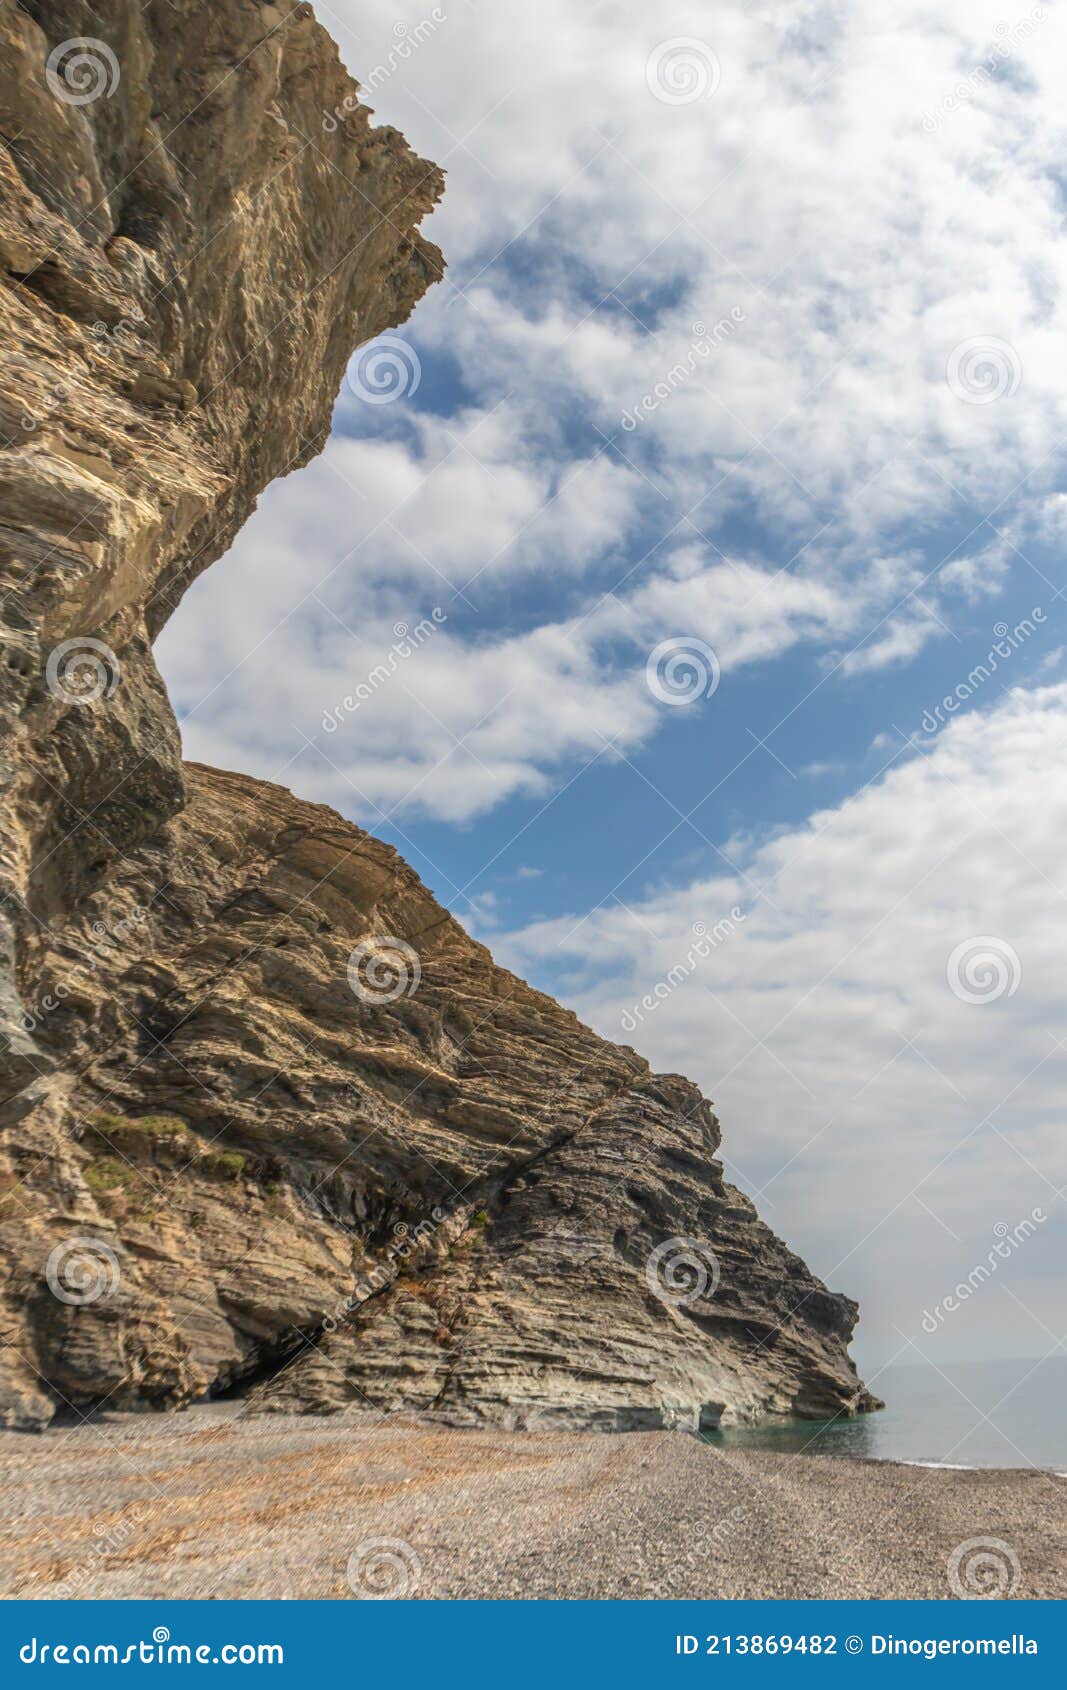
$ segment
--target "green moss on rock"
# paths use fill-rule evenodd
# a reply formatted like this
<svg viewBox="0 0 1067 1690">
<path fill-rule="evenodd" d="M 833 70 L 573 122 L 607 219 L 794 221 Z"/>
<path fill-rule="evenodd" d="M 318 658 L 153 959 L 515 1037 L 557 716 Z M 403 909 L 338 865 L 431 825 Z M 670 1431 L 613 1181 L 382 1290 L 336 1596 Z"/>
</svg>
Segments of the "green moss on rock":
<svg viewBox="0 0 1067 1690">
<path fill-rule="evenodd" d="M 124 1154 L 151 1153 L 156 1146 L 165 1145 L 180 1146 L 191 1139 L 186 1123 L 176 1116 L 162 1115 L 151 1115 L 139 1117 L 124 1117 L 104 1111 L 99 1111 L 89 1118 L 89 1135 L 121 1150 Z"/>
<path fill-rule="evenodd" d="M 199 1160 L 198 1167 L 211 1178 L 227 1181 L 236 1181 L 242 1176 L 247 1159 L 244 1154 L 234 1151 L 220 1151 L 206 1154 Z"/>
</svg>

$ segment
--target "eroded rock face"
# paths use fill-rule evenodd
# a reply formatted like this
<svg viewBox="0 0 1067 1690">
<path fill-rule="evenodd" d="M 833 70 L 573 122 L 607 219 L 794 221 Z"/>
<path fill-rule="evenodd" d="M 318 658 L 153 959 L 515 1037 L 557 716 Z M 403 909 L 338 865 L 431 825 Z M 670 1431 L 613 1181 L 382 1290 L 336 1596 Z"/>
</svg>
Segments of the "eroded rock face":
<svg viewBox="0 0 1067 1690">
<path fill-rule="evenodd" d="M 504 970 L 449 917 L 393 851 L 328 810 L 247 778 L 180 764 L 176 727 L 149 644 L 193 577 L 225 549 L 264 485 L 321 447 L 346 359 L 356 343 L 403 319 L 441 265 L 415 228 L 441 189 L 439 174 L 358 108 L 331 131 L 320 114 L 354 106 L 351 86 L 310 10 L 226 0 L 184 14 L 131 0 L 62 1 L 0 10 L 0 118 L 9 141 L 0 209 L 4 626 L 0 904 L 4 918 L 0 1216 L 4 1349 L 0 1355 L 0 1422 L 34 1428 L 67 1406 L 178 1407 L 207 1392 L 238 1391 L 257 1409 L 406 1408 L 469 1424 L 695 1427 L 772 1413 L 830 1414 L 870 1405 L 846 1353 L 856 1306 L 826 1290 L 722 1179 L 715 1116 L 687 1080 L 661 1075 Z M 121 70 L 116 90 L 81 106 L 58 96 L 45 71 L 52 49 L 75 36 L 105 37 Z"/>
<path fill-rule="evenodd" d="M 441 268 L 440 255 L 416 231 L 443 186 L 437 167 L 415 157 L 395 130 L 373 127 L 311 6 L 236 0 L 180 8 L 131 0 L 28 0 L 0 9 L 0 443 L 0 795 L 0 958 L 6 960 L 0 1050 L 14 1080 L 40 1070 L 43 1056 L 19 1016 L 16 995 L 36 974 L 42 925 L 62 916 L 184 803 L 179 737 L 149 646 L 190 582 L 226 550 L 265 486 L 319 451 L 352 346 L 403 320 Z M 343 115 L 324 128 L 323 108 Z"/>
<path fill-rule="evenodd" d="M 696 1089 L 678 1076 L 654 1076 L 639 1055 L 598 1038 L 571 1013 L 504 970 L 446 914 L 395 852 L 330 811 L 248 778 L 188 766 L 185 812 L 126 857 L 49 950 L 41 984 L 55 1002 L 46 1030 L 65 1067 L 22 1093 L 23 1116 L 4 1134 L 13 1186 L 3 1227 L 10 1262 L 9 1309 L 32 1367 L 18 1376 L 17 1395 L 41 1391 L 33 1368 L 67 1400 L 133 1406 L 183 1402 L 209 1389 L 244 1388 L 259 1408 L 402 1408 L 513 1425 L 686 1426 L 771 1413 L 851 1411 L 863 1401 L 846 1349 L 857 1310 L 823 1288 L 722 1179 L 716 1118 Z M 49 1253 L 71 1236 L 88 1241 L 51 1272 L 61 1296 L 87 1287 L 94 1300 L 70 1308 L 43 1284 Z"/>
</svg>

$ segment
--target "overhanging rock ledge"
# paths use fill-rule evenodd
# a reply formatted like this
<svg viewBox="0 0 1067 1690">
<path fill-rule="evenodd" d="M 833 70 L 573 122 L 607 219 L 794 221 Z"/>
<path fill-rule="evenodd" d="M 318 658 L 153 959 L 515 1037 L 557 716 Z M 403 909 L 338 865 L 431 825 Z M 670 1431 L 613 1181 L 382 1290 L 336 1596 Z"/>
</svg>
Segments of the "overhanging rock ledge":
<svg viewBox="0 0 1067 1690">
<path fill-rule="evenodd" d="M 716 1117 L 695 1087 L 596 1035 L 559 1005 L 501 968 L 447 914 L 396 853 L 332 812 L 260 781 L 182 763 L 177 727 L 150 646 L 194 577 L 225 551 L 264 487 L 320 450 L 353 346 L 404 320 L 443 264 L 417 227 L 441 193 L 442 176 L 389 127 L 374 127 L 311 8 L 231 0 L 179 10 L 132 0 L 28 0 L 0 9 L 0 359 L 0 634 L 0 1289 L 4 1300 L 0 1424 L 36 1429 L 70 1408 L 178 1408 L 208 1393 L 241 1392 L 259 1410 L 414 1410 L 458 1423 L 592 1427 L 703 1426 L 770 1415 L 824 1416 L 872 1407 L 847 1354 L 856 1305 L 824 1288 L 722 1178 Z M 417 990 L 358 993 L 349 984 L 351 954 L 399 937 L 418 961 Z M 98 97 L 64 94 L 62 48 L 81 36 L 103 43 Z"/>
</svg>

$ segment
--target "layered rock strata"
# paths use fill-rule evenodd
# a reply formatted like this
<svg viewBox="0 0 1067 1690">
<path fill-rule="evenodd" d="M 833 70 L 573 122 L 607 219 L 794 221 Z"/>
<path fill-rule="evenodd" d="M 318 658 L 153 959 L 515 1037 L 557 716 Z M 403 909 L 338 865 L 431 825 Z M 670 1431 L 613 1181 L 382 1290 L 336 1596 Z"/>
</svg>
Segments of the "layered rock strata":
<svg viewBox="0 0 1067 1690">
<path fill-rule="evenodd" d="M 254 780 L 181 763 L 178 733 L 150 644 L 194 577 L 225 550 L 264 486 L 320 450 L 352 347 L 404 319 L 442 264 L 417 227 L 440 193 L 441 176 L 389 128 L 374 128 L 310 7 L 231 0 L 179 10 L 127 0 L 25 2 L 0 9 L 0 118 L 7 143 L 0 182 L 0 456 L 3 667 L 0 671 L 0 1014 L 0 1253 L 3 1307 L 0 1422 L 26 1428 L 87 1407 L 178 1408 L 207 1394 L 240 1393 L 258 1410 L 409 1409 L 466 1424 L 693 1427 L 772 1414 L 827 1415 L 871 1406 L 846 1352 L 856 1305 L 824 1288 L 722 1178 L 716 1118 L 693 1085 L 598 1037 L 564 1009 L 493 963 L 390 849 L 330 811 Z M 62 55 L 90 37 L 102 83 L 94 95 Z"/>
</svg>

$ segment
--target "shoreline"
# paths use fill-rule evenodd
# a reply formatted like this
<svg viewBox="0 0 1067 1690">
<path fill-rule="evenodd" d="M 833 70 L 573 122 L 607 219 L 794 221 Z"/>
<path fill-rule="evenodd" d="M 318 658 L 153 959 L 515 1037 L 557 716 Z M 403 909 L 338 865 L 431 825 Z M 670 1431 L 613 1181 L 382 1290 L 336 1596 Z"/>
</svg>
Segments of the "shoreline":
<svg viewBox="0 0 1067 1690">
<path fill-rule="evenodd" d="M 998 1595 L 1043 1599 L 1067 1597 L 1061 1548 L 1067 1524 L 1067 1495 L 1061 1478 L 1036 1469 L 920 1468 L 892 1461 L 714 1449 L 683 1433 L 586 1434 L 455 1430 L 413 1422 L 376 1423 L 372 1417 L 248 1416 L 236 1405 L 213 1405 L 181 1416 L 103 1416 L 98 1423 L 37 1434 L 0 1433 L 0 1594 L 10 1597 L 336 1598 L 383 1594 L 366 1581 L 395 1581 L 389 1593 L 414 1599 L 539 1598 L 953 1598 L 951 1557 L 975 1541 L 993 1542 Z"/>
</svg>

